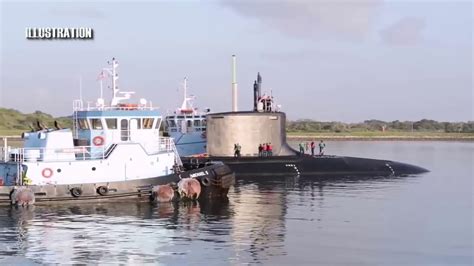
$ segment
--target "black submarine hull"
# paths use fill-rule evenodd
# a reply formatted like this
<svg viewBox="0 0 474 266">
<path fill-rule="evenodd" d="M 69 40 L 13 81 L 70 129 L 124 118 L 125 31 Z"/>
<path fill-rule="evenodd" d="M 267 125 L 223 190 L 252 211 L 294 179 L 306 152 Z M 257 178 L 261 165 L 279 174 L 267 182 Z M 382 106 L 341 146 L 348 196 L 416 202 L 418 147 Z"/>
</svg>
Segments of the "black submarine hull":
<svg viewBox="0 0 474 266">
<path fill-rule="evenodd" d="M 265 176 L 288 175 L 310 175 L 333 176 L 398 176 L 413 175 L 428 172 L 428 170 L 421 167 L 389 160 L 384 160 L 339 156 L 311 156 L 307 155 L 297 156 L 282 156 L 262 157 L 246 156 L 242 157 L 214 156 L 202 158 L 188 157 L 183 157 L 183 163 L 196 166 L 203 164 L 210 161 L 221 161 L 227 165 L 237 176 Z"/>
</svg>

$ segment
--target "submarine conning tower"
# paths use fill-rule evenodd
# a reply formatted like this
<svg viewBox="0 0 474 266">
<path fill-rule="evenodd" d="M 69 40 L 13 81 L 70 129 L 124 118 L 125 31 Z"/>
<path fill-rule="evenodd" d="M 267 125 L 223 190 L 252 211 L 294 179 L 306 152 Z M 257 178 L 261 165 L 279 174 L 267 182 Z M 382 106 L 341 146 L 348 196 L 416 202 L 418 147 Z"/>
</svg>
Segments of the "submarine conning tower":
<svg viewBox="0 0 474 266">
<path fill-rule="evenodd" d="M 266 143 L 271 143 L 273 156 L 283 156 L 294 155 L 297 153 L 286 143 L 286 117 L 285 113 L 279 111 L 273 100 L 273 96 L 262 94 L 261 89 L 262 79 L 259 72 L 254 83 L 253 90 L 254 90 L 253 111 L 246 111 L 215 113 L 207 115 L 207 152 L 209 156 L 234 156 L 234 144 L 241 144 L 241 156 L 258 156 L 258 145 Z"/>
</svg>

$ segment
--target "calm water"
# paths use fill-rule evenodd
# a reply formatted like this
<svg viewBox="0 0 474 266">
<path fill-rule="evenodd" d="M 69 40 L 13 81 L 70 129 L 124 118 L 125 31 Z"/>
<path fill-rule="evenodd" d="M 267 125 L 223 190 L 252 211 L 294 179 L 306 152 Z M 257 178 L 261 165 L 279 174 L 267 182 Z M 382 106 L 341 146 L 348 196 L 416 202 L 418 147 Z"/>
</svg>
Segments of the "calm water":
<svg viewBox="0 0 474 266">
<path fill-rule="evenodd" d="M 411 177 L 389 178 L 328 179 L 313 177 L 294 177 L 258 179 L 240 179 L 229 194 L 229 202 L 208 204 L 163 204 L 155 207 L 149 204 L 127 203 L 37 206 L 26 209 L 0 207 L 0 264 L 59 263 L 87 263 L 166 264 L 189 265 L 197 264 L 216 265 L 259 263 L 271 265 L 310 264 L 333 265 L 337 264 L 386 265 L 473 265 L 473 183 L 474 143 L 448 142 L 348 142 L 327 142 L 327 153 L 397 160 L 414 164 L 430 169 L 430 173 Z"/>
</svg>

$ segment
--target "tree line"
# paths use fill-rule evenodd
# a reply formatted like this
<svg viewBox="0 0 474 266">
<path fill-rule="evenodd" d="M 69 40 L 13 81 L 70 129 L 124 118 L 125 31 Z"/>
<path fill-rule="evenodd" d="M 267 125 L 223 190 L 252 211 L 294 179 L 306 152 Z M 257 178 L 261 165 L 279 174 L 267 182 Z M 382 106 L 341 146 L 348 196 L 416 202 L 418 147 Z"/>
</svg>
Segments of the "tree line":
<svg viewBox="0 0 474 266">
<path fill-rule="evenodd" d="M 367 120 L 357 123 L 346 123 L 333 121 L 329 122 L 316 121 L 307 119 L 291 121 L 287 121 L 287 132 L 349 132 L 372 131 L 392 131 L 415 132 L 435 132 L 458 133 L 474 133 L 474 121 L 462 122 L 439 122 L 434 120 L 424 119 L 417 121 L 401 121 L 397 120 L 393 121 L 371 120 Z"/>
<path fill-rule="evenodd" d="M 367 120 L 357 123 L 346 123 L 334 121 L 328 122 L 316 121 L 308 119 L 287 121 L 287 132 L 336 132 L 385 131 L 422 132 L 435 132 L 458 133 L 474 133 L 474 121 L 462 122 L 439 122 L 434 120 L 424 119 L 417 121 L 401 121 L 397 120 L 393 121 L 371 120 Z M 62 127 L 72 127 L 72 117 L 61 117 L 55 118 L 48 114 L 39 111 L 29 114 L 25 114 L 13 109 L 0 108 L 0 130 L 29 130 L 31 125 L 36 124 L 36 121 L 40 121 L 51 128 L 55 119 L 61 123 Z"/>
</svg>

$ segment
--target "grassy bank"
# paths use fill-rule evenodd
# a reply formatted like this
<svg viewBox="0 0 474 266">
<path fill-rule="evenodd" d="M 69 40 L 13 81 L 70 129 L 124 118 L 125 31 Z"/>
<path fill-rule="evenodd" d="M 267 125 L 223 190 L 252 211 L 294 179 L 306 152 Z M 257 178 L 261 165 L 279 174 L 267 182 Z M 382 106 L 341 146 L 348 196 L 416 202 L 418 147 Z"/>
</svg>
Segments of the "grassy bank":
<svg viewBox="0 0 474 266">
<path fill-rule="evenodd" d="M 405 132 L 401 131 L 383 132 L 372 131 L 350 132 L 312 132 L 295 131 L 286 133 L 289 140 L 300 140 L 319 139 L 342 140 L 451 140 L 474 141 L 474 133 L 456 133 L 434 132 Z"/>
<path fill-rule="evenodd" d="M 19 137 L 20 137 L 21 133 L 29 130 L 11 130 L 3 129 L 5 130 L 0 130 L 0 137 L 4 136 Z"/>
<path fill-rule="evenodd" d="M 27 132 L 34 128 L 38 129 L 37 123 L 40 122 L 43 126 L 47 127 L 52 128 L 54 124 L 54 121 L 56 121 L 63 127 L 70 127 L 72 123 L 71 119 L 66 117 L 56 117 L 56 118 L 51 115 L 38 111 L 29 114 L 25 114 L 13 109 L 0 108 L 0 136 L 16 136 L 26 131 Z"/>
</svg>

